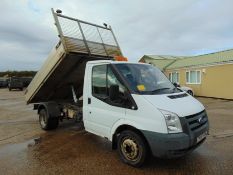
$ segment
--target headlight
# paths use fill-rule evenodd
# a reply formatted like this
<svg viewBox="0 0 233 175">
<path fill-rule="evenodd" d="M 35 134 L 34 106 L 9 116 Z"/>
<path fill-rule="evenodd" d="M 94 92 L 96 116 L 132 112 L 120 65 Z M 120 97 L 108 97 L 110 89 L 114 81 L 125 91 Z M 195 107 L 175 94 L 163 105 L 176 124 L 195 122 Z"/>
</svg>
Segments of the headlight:
<svg viewBox="0 0 233 175">
<path fill-rule="evenodd" d="M 179 117 L 174 113 L 168 111 L 162 110 L 160 108 L 160 110 L 162 113 L 165 119 L 167 125 L 168 133 L 177 133 L 182 132 L 182 129 Z"/>
</svg>

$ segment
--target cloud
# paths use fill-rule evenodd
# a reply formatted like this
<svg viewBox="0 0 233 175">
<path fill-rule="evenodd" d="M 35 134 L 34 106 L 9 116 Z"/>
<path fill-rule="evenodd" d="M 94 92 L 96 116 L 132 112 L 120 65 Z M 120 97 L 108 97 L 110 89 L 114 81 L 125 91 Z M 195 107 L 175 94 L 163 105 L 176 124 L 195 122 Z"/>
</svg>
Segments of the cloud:
<svg viewBox="0 0 233 175">
<path fill-rule="evenodd" d="M 52 7 L 62 9 L 64 14 L 70 16 L 75 17 L 95 23 L 101 24 L 105 22 L 111 25 L 125 56 L 126 56 L 132 61 L 136 61 L 145 54 L 184 55 L 203 54 L 203 53 L 233 48 L 233 34 L 232 30 L 233 24 L 233 10 L 232 12 L 233 1 L 229 0 L 224 0 L 220 1 L 216 0 L 165 0 L 149 0 L 145 1 L 141 0 L 120 0 L 116 1 L 112 0 L 71 0 L 67 1 L 63 0 L 52 0 L 48 1 L 34 0 L 21 0 L 17 1 L 9 0 L 2 0 L 0 3 L 1 7 L 0 16 L 0 70 L 16 69 L 19 70 L 32 69 L 36 70 L 40 68 L 46 58 L 52 47 L 54 47 L 58 40 L 57 34 L 50 8 Z"/>
</svg>

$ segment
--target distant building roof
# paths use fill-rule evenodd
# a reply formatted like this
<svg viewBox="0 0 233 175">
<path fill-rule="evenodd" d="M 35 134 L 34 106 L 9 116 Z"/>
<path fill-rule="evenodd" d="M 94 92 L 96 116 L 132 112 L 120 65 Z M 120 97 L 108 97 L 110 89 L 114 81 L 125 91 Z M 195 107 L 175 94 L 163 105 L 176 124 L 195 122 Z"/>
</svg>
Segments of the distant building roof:
<svg viewBox="0 0 233 175">
<path fill-rule="evenodd" d="M 166 68 L 167 66 L 171 64 L 175 61 L 176 61 L 176 58 L 171 56 L 165 56 L 149 55 L 144 55 L 140 60 L 140 62 L 144 62 L 155 65 L 160 69 L 162 70 Z"/>
<path fill-rule="evenodd" d="M 144 55 L 140 60 L 140 62 L 143 62 L 150 63 L 156 66 L 162 70 L 167 69 L 175 69 L 189 67 L 202 66 L 206 66 L 215 64 L 220 63 L 224 63 L 233 62 L 233 49 L 229 50 L 228 50 L 212 53 L 203 55 L 195 56 L 170 56 L 150 55 Z"/>
</svg>

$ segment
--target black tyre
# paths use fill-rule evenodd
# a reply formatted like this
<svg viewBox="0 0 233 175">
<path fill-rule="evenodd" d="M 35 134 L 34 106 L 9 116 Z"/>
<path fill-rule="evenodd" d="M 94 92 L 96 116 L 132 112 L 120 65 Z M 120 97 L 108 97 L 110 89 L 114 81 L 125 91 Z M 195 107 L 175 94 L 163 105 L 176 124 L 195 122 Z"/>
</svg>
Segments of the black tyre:
<svg viewBox="0 0 233 175">
<path fill-rule="evenodd" d="M 41 109 L 39 112 L 39 121 L 40 125 L 43 130 L 50 130 L 55 129 L 57 128 L 59 123 L 59 119 L 56 117 L 49 117 L 46 110 L 45 109 Z"/>
<path fill-rule="evenodd" d="M 128 130 L 121 132 L 118 138 L 117 143 L 118 152 L 122 161 L 125 163 L 135 167 L 139 167 L 142 166 L 147 158 L 148 154 L 148 147 L 144 139 L 138 134 L 132 131 Z"/>
<path fill-rule="evenodd" d="M 191 95 L 192 96 L 193 96 L 193 92 L 190 90 L 188 90 L 187 93 Z"/>
</svg>

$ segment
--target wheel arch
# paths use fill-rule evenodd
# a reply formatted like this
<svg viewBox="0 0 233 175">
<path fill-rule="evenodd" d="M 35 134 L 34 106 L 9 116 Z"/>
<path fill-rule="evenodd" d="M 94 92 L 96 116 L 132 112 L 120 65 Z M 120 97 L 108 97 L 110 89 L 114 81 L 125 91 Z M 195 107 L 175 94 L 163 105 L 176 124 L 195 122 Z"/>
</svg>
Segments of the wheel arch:
<svg viewBox="0 0 233 175">
<path fill-rule="evenodd" d="M 39 104 L 37 110 L 38 115 L 42 109 L 45 109 L 47 112 L 47 109 L 45 105 L 43 104 Z"/>
<path fill-rule="evenodd" d="M 141 131 L 141 130 L 131 125 L 127 124 L 121 124 L 123 125 L 119 125 L 116 129 L 113 135 L 112 136 L 112 149 L 117 149 L 117 139 L 120 133 L 121 132 L 125 130 L 129 130 L 134 132 L 141 136 L 147 145 L 150 151 L 150 147 L 148 142 L 146 138 L 142 132 Z"/>
<path fill-rule="evenodd" d="M 194 96 L 194 91 L 190 89 L 186 91 L 188 92 L 187 93 L 193 96 Z M 192 94 L 190 94 L 191 91 Z"/>
<path fill-rule="evenodd" d="M 61 111 L 58 104 L 53 102 L 50 102 L 46 103 L 40 103 L 38 106 L 37 112 L 39 115 L 39 112 L 43 109 L 45 109 L 49 117 L 58 117 L 60 115 Z"/>
</svg>

